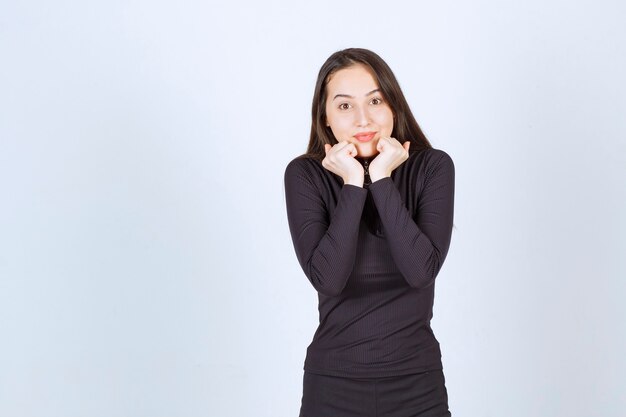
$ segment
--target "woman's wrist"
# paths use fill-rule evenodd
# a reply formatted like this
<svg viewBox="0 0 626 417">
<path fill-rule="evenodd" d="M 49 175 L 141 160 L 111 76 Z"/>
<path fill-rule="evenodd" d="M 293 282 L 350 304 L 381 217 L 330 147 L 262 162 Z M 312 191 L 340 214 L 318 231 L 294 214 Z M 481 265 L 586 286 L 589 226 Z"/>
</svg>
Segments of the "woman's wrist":
<svg viewBox="0 0 626 417">
<path fill-rule="evenodd" d="M 349 178 L 343 182 L 345 183 L 343 184 L 349 184 L 354 185 L 359 187 L 363 187 L 364 181 L 364 176 L 358 176 L 360 177 L 355 177 Z"/>
</svg>

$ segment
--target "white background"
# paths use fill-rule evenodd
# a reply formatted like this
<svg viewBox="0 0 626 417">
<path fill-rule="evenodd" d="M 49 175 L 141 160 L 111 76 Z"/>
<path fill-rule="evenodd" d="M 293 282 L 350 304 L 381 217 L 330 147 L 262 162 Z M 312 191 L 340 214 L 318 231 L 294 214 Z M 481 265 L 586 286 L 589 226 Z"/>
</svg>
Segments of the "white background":
<svg viewBox="0 0 626 417">
<path fill-rule="evenodd" d="M 310 108 L 316 74 L 326 58 L 336 50 L 354 46 L 375 50 L 393 69 L 418 120 L 434 147 L 450 153 L 456 165 L 455 227 L 450 252 L 437 281 L 433 328 L 441 344 L 450 408 L 454 416 L 594 416 L 623 416 L 626 339 L 626 220 L 626 8 L 621 1 L 520 1 L 428 2 L 321 1 L 297 5 L 293 2 L 113 1 L 1 1 L 0 14 L 0 416 L 212 416 L 296 417 L 300 406 L 304 354 L 317 324 L 317 295 L 298 265 L 287 226 L 283 181 L 285 164 L 306 149 L 310 125 Z"/>
</svg>

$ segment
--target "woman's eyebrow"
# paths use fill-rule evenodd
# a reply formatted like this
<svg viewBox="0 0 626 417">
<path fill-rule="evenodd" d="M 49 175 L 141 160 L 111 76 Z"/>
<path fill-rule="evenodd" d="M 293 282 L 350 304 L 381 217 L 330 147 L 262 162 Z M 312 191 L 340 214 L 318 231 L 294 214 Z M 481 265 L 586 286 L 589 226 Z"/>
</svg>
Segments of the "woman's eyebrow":
<svg viewBox="0 0 626 417">
<path fill-rule="evenodd" d="M 340 97 L 351 98 L 351 99 L 355 97 L 345 94 L 338 94 L 334 96 L 333 101 L 337 98 Z M 377 88 L 378 89 L 375 89 L 366 94 L 365 96 L 368 96 L 376 92 L 378 92 L 381 90 Z"/>
</svg>

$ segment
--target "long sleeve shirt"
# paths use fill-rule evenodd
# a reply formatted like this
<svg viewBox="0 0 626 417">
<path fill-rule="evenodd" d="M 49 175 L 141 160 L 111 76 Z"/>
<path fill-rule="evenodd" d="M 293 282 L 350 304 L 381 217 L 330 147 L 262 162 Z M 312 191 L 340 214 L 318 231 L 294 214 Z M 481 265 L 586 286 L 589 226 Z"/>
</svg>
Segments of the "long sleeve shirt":
<svg viewBox="0 0 626 417">
<path fill-rule="evenodd" d="M 288 222 L 296 255 L 304 273 L 318 294 L 319 325 L 307 350 L 304 370 L 320 374 L 351 377 L 378 377 L 402 375 L 442 368 L 440 346 L 431 328 L 435 279 L 441 269 L 450 245 L 453 222 L 455 169 L 451 157 L 442 150 L 430 148 L 411 153 L 408 158 L 388 176 L 361 187 L 344 183 L 341 177 L 324 168 L 319 160 L 304 156 L 293 159 L 286 167 L 284 178 Z M 363 164 L 371 159 L 356 158 Z"/>
</svg>

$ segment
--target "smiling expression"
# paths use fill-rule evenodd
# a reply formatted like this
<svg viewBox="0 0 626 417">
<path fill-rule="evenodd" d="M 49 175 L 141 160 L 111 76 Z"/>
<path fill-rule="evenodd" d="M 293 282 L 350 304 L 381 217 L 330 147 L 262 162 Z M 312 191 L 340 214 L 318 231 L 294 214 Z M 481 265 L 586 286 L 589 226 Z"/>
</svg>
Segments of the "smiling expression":
<svg viewBox="0 0 626 417">
<path fill-rule="evenodd" d="M 349 67 L 342 69 L 331 75 L 326 87 L 327 96 L 326 103 L 326 121 L 338 142 L 345 141 L 355 144 L 359 157 L 369 157 L 378 154 L 376 146 L 380 137 L 390 137 L 393 130 L 393 113 L 382 94 L 380 88 L 370 70 L 362 64 L 356 64 Z"/>
</svg>

